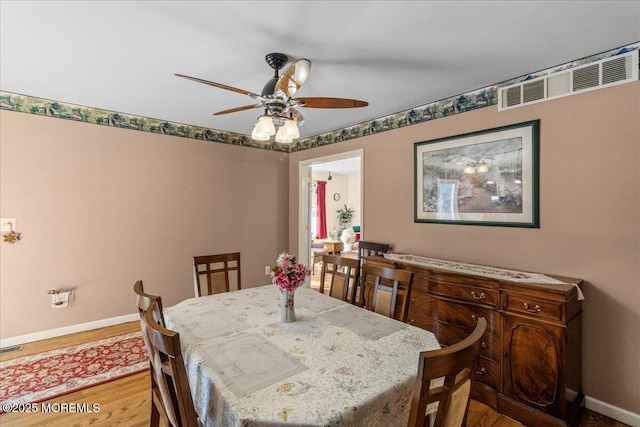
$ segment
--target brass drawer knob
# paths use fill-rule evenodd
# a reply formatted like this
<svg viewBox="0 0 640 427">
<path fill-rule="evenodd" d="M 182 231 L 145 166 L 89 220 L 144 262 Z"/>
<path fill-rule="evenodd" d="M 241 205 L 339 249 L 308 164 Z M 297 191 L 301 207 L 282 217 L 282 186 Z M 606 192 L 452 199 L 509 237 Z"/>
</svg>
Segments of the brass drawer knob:
<svg viewBox="0 0 640 427">
<path fill-rule="evenodd" d="M 479 300 L 487 298 L 484 292 L 481 292 L 478 296 L 475 291 L 471 291 L 471 295 L 474 299 Z"/>
<path fill-rule="evenodd" d="M 482 367 L 480 369 L 475 371 L 475 373 L 479 375 L 483 375 L 487 374 L 486 368 Z"/>
<path fill-rule="evenodd" d="M 532 308 L 530 308 L 529 304 L 525 302 L 523 305 L 526 310 L 532 313 L 536 313 L 542 311 L 542 308 L 538 305 L 537 304 Z"/>
<path fill-rule="evenodd" d="M 471 315 L 471 316 L 474 321 L 477 322 L 478 322 L 478 316 L 474 314 Z"/>
<path fill-rule="evenodd" d="M 487 348 L 487 344 L 485 342 L 481 342 L 481 347 L 482 349 L 486 349 Z"/>
</svg>

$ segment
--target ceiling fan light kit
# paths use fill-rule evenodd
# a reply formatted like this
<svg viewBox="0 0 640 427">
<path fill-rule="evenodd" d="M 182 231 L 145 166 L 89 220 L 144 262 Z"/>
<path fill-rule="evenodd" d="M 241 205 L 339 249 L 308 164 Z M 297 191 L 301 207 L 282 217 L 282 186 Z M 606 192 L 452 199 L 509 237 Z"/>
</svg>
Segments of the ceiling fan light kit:
<svg viewBox="0 0 640 427">
<path fill-rule="evenodd" d="M 300 134 L 297 124 L 293 120 L 289 119 L 284 119 L 284 125 L 280 126 L 275 136 L 275 141 L 282 143 L 292 143 L 294 139 L 299 138 Z"/>
<path fill-rule="evenodd" d="M 276 143 L 290 143 L 299 138 L 300 134 L 298 127 L 304 125 L 305 119 L 295 107 L 318 108 L 355 108 L 368 106 L 368 102 L 350 99 L 319 97 L 293 98 L 294 94 L 298 91 L 309 76 L 312 61 L 303 58 L 295 61 L 280 76 L 279 71 L 289 60 L 287 55 L 280 53 L 271 53 L 266 55 L 265 60 L 274 71 L 274 77 L 266 83 L 260 95 L 230 86 L 180 74 L 175 74 L 176 76 L 246 95 L 260 102 L 217 112 L 213 115 L 218 115 L 258 108 L 264 108 L 264 114 L 257 119 L 251 135 L 252 139 L 260 141 L 268 141 L 274 134 Z"/>
<path fill-rule="evenodd" d="M 254 126 L 251 137 L 255 140 L 262 141 L 266 141 L 270 140 L 271 136 L 275 135 L 275 141 L 281 143 L 292 143 L 294 139 L 298 139 L 300 135 L 297 123 L 294 120 L 278 116 L 273 116 L 266 114 L 259 117 Z M 276 131 L 276 126 L 278 127 L 277 132 Z"/>
<path fill-rule="evenodd" d="M 271 136 L 276 133 L 275 127 L 271 117 L 264 115 L 259 117 L 255 124 L 251 137 L 256 140 L 263 141 L 269 140 Z"/>
</svg>

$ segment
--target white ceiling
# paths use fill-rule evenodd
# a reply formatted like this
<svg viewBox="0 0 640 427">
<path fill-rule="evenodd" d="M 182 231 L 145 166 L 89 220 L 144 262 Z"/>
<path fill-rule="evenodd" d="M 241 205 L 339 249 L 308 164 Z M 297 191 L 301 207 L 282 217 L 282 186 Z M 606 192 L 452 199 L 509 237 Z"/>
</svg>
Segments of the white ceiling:
<svg viewBox="0 0 640 427">
<path fill-rule="evenodd" d="M 1 1 L 0 6 L 0 90 L 182 123 L 247 134 L 261 110 L 257 109 L 214 117 L 213 112 L 255 103 L 247 96 L 175 77 L 176 72 L 259 93 L 274 72 L 263 59 L 268 52 L 282 52 L 294 59 L 305 57 L 313 62 L 310 76 L 297 96 L 343 97 L 369 101 L 369 107 L 345 110 L 300 108 L 307 121 L 301 132 L 303 138 L 381 117 L 640 41 L 640 1 L 200 1 Z"/>
</svg>

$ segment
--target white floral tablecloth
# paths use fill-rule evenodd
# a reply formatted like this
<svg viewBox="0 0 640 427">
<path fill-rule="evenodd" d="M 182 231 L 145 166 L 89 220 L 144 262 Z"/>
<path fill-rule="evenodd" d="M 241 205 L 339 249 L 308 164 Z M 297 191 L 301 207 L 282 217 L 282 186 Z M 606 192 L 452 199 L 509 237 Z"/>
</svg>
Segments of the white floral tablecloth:
<svg viewBox="0 0 640 427">
<path fill-rule="evenodd" d="M 420 351 L 440 348 L 433 333 L 369 312 L 362 314 L 362 309 L 306 288 L 296 290 L 295 301 L 296 323 L 279 324 L 277 287 L 271 285 L 186 300 L 164 311 L 168 328 L 179 332 L 186 366 L 197 411 L 206 426 L 387 426 L 406 426 Z M 379 323 L 383 332 L 372 334 L 372 326 Z M 349 321 L 344 328 L 340 323 L 347 317 Z M 365 327 L 357 327 L 357 322 L 366 322 Z M 339 315 L 331 316 L 333 310 L 339 310 Z M 347 316 L 352 309 L 354 317 Z M 395 328 L 389 321 L 398 323 Z"/>
</svg>

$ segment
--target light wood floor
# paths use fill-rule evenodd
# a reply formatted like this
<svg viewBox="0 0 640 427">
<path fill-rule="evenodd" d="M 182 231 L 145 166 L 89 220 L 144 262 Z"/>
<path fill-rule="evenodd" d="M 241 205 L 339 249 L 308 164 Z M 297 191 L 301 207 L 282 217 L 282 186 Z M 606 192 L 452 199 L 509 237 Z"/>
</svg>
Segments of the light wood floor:
<svg viewBox="0 0 640 427">
<path fill-rule="evenodd" d="M 52 426 L 68 427 L 83 426 L 122 426 L 133 427 L 149 425 L 150 407 L 150 380 L 148 371 L 52 399 L 43 403 L 58 403 L 99 404 L 101 411 L 94 413 L 8 413 L 0 415 L 0 427 L 29 427 Z M 26 344 L 22 350 L 1 355 L 0 361 L 8 360 L 54 349 L 96 340 L 140 330 L 138 321 Z M 521 424 L 503 415 L 499 414 L 489 407 L 473 400 L 470 406 L 467 427 L 521 427 Z M 587 410 L 579 427 L 625 427 L 625 425 Z"/>
</svg>

